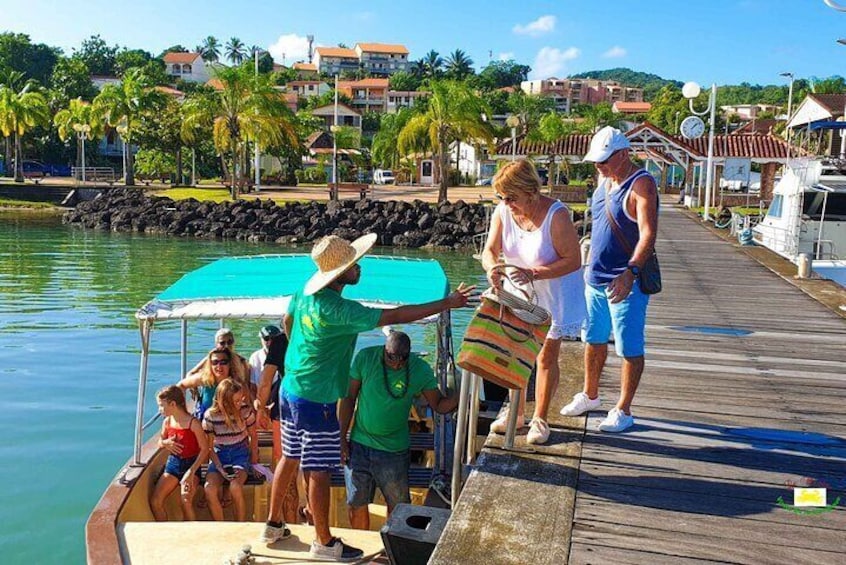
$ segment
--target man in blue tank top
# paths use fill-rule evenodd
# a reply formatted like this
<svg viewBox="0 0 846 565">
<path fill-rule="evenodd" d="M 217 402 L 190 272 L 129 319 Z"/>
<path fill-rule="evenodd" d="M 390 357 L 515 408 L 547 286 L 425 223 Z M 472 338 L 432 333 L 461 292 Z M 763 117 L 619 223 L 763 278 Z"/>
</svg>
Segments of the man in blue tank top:
<svg viewBox="0 0 846 565">
<path fill-rule="evenodd" d="M 584 390 L 574 396 L 573 400 L 561 410 L 562 415 L 575 416 L 600 408 L 599 379 L 607 357 L 607 344 L 613 331 L 616 353 L 622 358 L 621 395 L 616 405 L 599 425 L 601 432 L 620 432 L 632 426 L 631 404 L 644 368 L 645 326 L 648 297 L 639 288 L 639 271 L 653 252 L 657 233 L 658 201 L 656 185 L 652 176 L 632 162 L 629 155 L 630 142 L 619 130 L 606 126 L 594 135 L 584 161 L 595 163 L 600 179 L 591 203 L 592 223 L 590 258 L 585 272 L 588 319 L 585 335 L 585 377 Z"/>
</svg>

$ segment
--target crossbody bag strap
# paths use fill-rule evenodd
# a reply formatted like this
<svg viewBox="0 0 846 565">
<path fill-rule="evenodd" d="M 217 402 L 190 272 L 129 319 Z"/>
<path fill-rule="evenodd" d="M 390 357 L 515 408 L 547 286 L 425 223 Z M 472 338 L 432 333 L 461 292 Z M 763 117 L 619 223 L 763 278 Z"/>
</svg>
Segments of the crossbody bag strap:
<svg viewBox="0 0 846 565">
<path fill-rule="evenodd" d="M 606 180 L 605 191 L 605 209 L 609 224 L 615 237 L 623 247 L 627 254 L 631 257 L 634 251 L 631 245 L 623 233 L 621 228 L 613 216 L 610 209 L 610 193 Z M 630 181 L 633 182 L 642 175 L 639 174 Z"/>
</svg>

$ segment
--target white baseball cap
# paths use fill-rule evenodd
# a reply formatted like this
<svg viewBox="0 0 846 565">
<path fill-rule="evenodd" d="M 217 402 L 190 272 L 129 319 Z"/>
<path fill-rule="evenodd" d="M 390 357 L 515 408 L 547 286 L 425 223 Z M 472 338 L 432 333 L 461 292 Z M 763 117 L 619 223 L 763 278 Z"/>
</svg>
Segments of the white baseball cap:
<svg viewBox="0 0 846 565">
<path fill-rule="evenodd" d="M 630 142 L 621 131 L 610 126 L 606 126 L 599 130 L 592 138 L 589 149 L 582 161 L 595 162 L 602 162 L 608 159 L 616 151 L 630 148 Z"/>
</svg>

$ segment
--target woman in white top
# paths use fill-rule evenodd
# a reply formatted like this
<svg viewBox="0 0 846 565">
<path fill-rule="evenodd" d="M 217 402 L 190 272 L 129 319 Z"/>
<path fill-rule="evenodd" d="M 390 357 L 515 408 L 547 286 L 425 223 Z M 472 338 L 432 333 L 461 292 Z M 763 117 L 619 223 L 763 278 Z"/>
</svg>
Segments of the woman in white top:
<svg viewBox="0 0 846 565">
<path fill-rule="evenodd" d="M 527 435 L 527 443 L 542 444 L 548 440 L 550 432 L 547 419 L 550 402 L 558 386 L 560 374 L 558 360 L 562 338 L 578 336 L 583 324 L 586 313 L 578 237 L 567 208 L 561 202 L 540 194 L 541 182 L 532 163 L 526 159 L 506 164 L 495 176 L 491 183 L 500 202 L 492 216 L 490 229 L 482 259 L 490 284 L 495 287 L 514 285 L 526 287 L 533 281 L 538 303 L 552 314 L 552 324 L 537 359 L 537 379 L 535 411 Z M 491 268 L 503 262 L 521 267 L 526 271 L 514 271 L 506 277 Z M 504 411 L 490 429 L 496 432 L 504 432 L 508 415 Z M 518 424 L 524 424 L 525 388 L 518 409 Z"/>
</svg>

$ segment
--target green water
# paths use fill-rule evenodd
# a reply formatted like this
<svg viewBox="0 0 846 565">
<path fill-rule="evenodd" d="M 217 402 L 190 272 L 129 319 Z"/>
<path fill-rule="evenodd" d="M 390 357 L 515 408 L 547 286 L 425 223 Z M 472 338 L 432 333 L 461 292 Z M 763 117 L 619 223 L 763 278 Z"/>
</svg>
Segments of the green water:
<svg viewBox="0 0 846 565">
<path fill-rule="evenodd" d="M 137 384 L 139 341 L 133 315 L 135 310 L 186 272 L 220 256 L 308 251 L 267 245 L 92 232 L 61 225 L 57 217 L 16 213 L 0 213 L 0 428 L 7 437 L 0 444 L 0 474 L 6 481 L 0 492 L 0 562 L 5 563 L 84 563 L 84 523 L 105 487 L 131 455 Z M 155 412 L 149 399 L 156 389 L 179 378 L 179 330 L 177 324 L 162 324 L 153 335 L 147 415 Z M 469 253 L 395 252 L 411 256 L 436 258 L 442 262 L 453 287 L 461 281 L 479 282 L 482 272 Z M 189 362 L 197 361 L 213 342 L 214 323 L 192 325 Z M 239 352 L 246 356 L 259 345 L 256 333 L 261 323 L 234 322 Z M 433 328 L 407 327 L 417 348 L 432 351 L 434 342 Z M 460 335 L 469 318 L 470 310 L 454 313 L 455 334 Z M 378 343 L 380 335 L 372 332 L 358 341 L 360 346 Z"/>
</svg>

